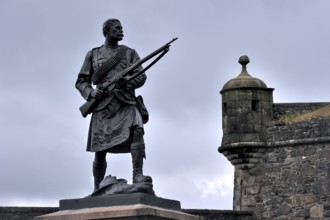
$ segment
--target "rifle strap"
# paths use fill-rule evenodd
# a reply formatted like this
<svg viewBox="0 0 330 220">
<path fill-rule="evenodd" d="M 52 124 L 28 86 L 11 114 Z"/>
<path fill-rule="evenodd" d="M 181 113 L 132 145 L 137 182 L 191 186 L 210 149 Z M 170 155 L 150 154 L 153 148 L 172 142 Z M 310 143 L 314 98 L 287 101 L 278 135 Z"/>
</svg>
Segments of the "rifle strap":
<svg viewBox="0 0 330 220">
<path fill-rule="evenodd" d="M 105 75 L 107 73 L 122 59 L 126 52 L 128 48 L 126 46 L 122 45 L 121 45 L 118 51 L 114 56 L 110 58 L 105 62 L 102 65 L 93 75 L 91 79 L 94 85 L 98 83 Z"/>
</svg>

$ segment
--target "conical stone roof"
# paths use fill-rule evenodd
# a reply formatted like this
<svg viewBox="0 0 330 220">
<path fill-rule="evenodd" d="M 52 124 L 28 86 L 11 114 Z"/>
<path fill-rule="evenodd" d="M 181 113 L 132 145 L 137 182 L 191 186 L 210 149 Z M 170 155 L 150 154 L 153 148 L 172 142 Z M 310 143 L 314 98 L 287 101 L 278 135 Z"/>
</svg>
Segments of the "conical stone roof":
<svg viewBox="0 0 330 220">
<path fill-rule="evenodd" d="M 242 65 L 242 70 L 240 74 L 235 78 L 230 80 L 223 86 L 222 91 L 225 90 L 233 89 L 246 88 L 267 88 L 267 86 L 262 80 L 252 77 L 247 71 L 246 65 L 250 62 L 249 57 L 244 55 L 240 57 L 238 62 Z"/>
</svg>

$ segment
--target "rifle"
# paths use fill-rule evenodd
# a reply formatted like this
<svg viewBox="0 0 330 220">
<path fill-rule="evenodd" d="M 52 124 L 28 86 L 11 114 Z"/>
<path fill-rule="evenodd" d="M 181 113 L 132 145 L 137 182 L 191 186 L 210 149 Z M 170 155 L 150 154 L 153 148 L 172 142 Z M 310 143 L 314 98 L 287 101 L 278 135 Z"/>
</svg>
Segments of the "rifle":
<svg viewBox="0 0 330 220">
<path fill-rule="evenodd" d="M 127 83 L 143 73 L 158 61 L 168 52 L 172 42 L 173 42 L 178 39 L 177 38 L 173 38 L 172 40 L 153 52 L 139 61 L 138 61 L 122 71 L 119 75 L 120 77 L 115 81 L 109 80 L 102 84 L 98 89 L 103 90 L 107 89 L 107 91 L 111 91 L 117 86 L 121 86 Z M 92 112 L 94 108 L 100 100 L 93 98 L 91 100 L 86 102 L 79 108 L 81 113 L 83 117 L 85 117 Z M 157 55 L 159 56 L 154 60 L 145 68 L 129 76 L 132 73 L 140 66 L 144 63 L 152 58 Z"/>
</svg>

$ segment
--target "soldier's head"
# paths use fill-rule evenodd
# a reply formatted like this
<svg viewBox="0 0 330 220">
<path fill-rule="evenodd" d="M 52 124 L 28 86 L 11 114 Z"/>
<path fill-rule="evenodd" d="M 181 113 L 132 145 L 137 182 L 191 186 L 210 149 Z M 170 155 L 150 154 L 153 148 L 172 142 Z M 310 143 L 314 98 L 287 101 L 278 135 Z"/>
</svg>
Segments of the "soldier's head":
<svg viewBox="0 0 330 220">
<path fill-rule="evenodd" d="M 124 35 L 123 36 L 123 31 L 122 26 L 119 20 L 117 19 L 109 19 L 105 21 L 103 25 L 103 34 L 106 38 L 110 40 L 110 39 L 119 41 L 123 39 Z"/>
</svg>

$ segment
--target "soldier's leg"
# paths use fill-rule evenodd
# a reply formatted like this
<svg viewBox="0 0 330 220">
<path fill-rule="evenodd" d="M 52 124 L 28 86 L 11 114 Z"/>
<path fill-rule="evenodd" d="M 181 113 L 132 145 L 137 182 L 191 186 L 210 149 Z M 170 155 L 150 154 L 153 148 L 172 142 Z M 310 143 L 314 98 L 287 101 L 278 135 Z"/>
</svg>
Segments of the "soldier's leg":
<svg viewBox="0 0 330 220">
<path fill-rule="evenodd" d="M 107 166 L 106 157 L 106 152 L 104 151 L 100 151 L 102 152 L 95 152 L 95 157 L 93 163 L 93 168 L 94 186 L 94 191 L 98 190 L 99 188 L 100 183 L 104 178 L 106 171 Z"/>
<path fill-rule="evenodd" d="M 152 182 L 152 178 L 149 176 L 144 176 L 143 173 L 143 160 L 145 157 L 145 145 L 143 137 L 144 133 L 143 129 L 141 128 L 135 128 L 133 131 L 133 140 L 131 146 L 131 151 L 133 170 L 133 183 L 146 182 Z"/>
</svg>

